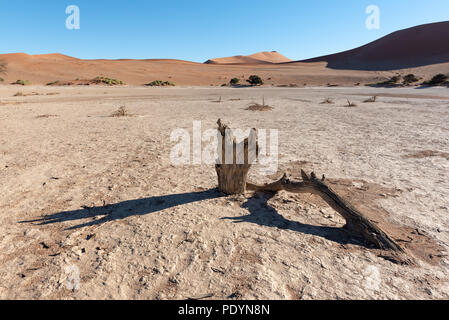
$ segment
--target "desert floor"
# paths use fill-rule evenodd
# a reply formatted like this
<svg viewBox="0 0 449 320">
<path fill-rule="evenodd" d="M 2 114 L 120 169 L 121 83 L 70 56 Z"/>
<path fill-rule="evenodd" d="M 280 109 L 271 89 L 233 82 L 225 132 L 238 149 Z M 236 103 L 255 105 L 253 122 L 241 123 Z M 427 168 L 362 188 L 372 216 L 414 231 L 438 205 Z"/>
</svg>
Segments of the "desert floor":
<svg viewBox="0 0 449 320">
<path fill-rule="evenodd" d="M 204 87 L 156 88 L 126 87 L 32 87 L 0 86 L 0 299 L 187 299 L 209 294 L 215 299 L 446 299 L 449 295 L 449 92 L 448 88 L 420 89 L 328 88 L 245 88 L 239 89 Z M 315 196 L 282 193 L 275 195 L 260 194 L 226 198 L 216 191 L 217 181 L 213 165 L 171 165 L 170 152 L 175 143 L 170 141 L 170 133 L 177 128 L 192 130 L 193 120 L 201 120 L 203 129 L 215 128 L 218 117 L 234 128 L 279 129 L 279 172 L 269 177 L 261 175 L 258 166 L 252 168 L 250 177 L 253 182 L 266 182 L 280 177 L 285 170 L 298 180 L 300 168 L 328 176 L 334 188 L 359 209 L 373 212 L 392 225 L 408 227 L 411 234 L 425 236 L 428 241 L 414 246 L 424 248 L 431 242 L 441 247 L 435 255 L 424 250 L 414 257 L 415 263 L 402 265 L 390 261 L 343 230 L 344 220 Z M 244 110 L 250 102 L 261 102 L 263 98 L 274 109 L 265 113 Z M 110 117 L 122 105 L 132 114 L 126 117 Z M 371 94 L 379 96 L 375 103 L 363 103 Z M 80 277 L 79 287 L 70 286 L 76 279 L 77 269 Z M 334 99 L 335 104 L 320 104 L 327 97 Z M 356 103 L 357 107 L 345 107 L 348 99 Z M 414 242 L 413 236 L 399 243 Z M 24 96 L 14 96 L 19 90 Z"/>
</svg>

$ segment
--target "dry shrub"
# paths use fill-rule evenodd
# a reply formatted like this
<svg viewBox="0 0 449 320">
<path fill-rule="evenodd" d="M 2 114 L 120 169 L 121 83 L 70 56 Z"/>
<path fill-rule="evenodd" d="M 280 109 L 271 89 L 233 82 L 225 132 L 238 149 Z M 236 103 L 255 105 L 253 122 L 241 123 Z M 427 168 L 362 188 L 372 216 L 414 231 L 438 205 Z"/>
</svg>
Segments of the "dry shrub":
<svg viewBox="0 0 449 320">
<path fill-rule="evenodd" d="M 352 102 L 348 99 L 347 98 L 347 103 L 346 107 L 357 107 L 357 104 L 356 104 Z"/>
<path fill-rule="evenodd" d="M 118 110 L 111 114 L 111 117 L 123 117 L 130 116 L 130 113 L 129 115 L 128 111 L 125 106 L 121 106 Z"/>
<path fill-rule="evenodd" d="M 42 115 L 40 115 L 36 116 L 36 119 L 48 118 L 53 117 L 58 117 L 58 115 L 46 114 Z"/>
<path fill-rule="evenodd" d="M 377 96 L 373 96 L 369 98 L 364 101 L 364 103 L 373 103 L 377 101 Z"/>
<path fill-rule="evenodd" d="M 26 94 L 22 92 L 16 92 L 18 93 L 14 94 L 14 97 L 18 97 L 33 96 L 40 95 L 39 93 L 35 92 L 28 93 Z"/>
<path fill-rule="evenodd" d="M 327 98 L 320 103 L 322 104 L 334 104 L 334 102 L 331 98 Z"/>
<path fill-rule="evenodd" d="M 262 102 L 262 104 L 254 103 L 250 104 L 248 108 L 246 108 L 246 110 L 253 111 L 270 111 L 274 109 L 274 108 L 270 106 L 265 104 L 265 100 L 263 97 Z"/>
</svg>

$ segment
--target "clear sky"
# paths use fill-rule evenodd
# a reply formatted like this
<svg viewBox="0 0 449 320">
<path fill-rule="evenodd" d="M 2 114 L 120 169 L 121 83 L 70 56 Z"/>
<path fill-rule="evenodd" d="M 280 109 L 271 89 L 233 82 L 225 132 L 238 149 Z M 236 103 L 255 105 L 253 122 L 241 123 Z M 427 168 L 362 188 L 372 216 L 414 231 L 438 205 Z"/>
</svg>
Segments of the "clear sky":
<svg viewBox="0 0 449 320">
<path fill-rule="evenodd" d="M 30 54 L 51 53 L 61 53 L 80 58 L 90 59 L 103 58 L 111 59 L 128 58 L 144 59 L 151 58 L 171 58 L 202 62 L 210 58 L 277 50 L 291 59 L 298 60 L 337 52 L 360 46 L 397 30 L 421 24 L 449 20 L 449 0 L 317 0 L 313 1 L 303 0 L 132 0 L 125 1 L 105 0 L 24 0 L 20 1 L 0 0 L 0 53 L 25 52 Z M 377 5 L 380 10 L 380 30 L 368 30 L 364 24 L 369 15 L 364 11 L 368 5 Z M 80 30 L 70 30 L 66 29 L 66 8 L 70 5 L 77 5 L 80 10 Z"/>
</svg>

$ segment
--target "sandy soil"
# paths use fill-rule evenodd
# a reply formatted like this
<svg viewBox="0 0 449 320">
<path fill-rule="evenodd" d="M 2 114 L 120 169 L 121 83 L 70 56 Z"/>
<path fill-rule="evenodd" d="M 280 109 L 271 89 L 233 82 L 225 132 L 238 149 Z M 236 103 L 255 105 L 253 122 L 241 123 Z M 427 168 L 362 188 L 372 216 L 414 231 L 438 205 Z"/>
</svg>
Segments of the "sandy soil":
<svg viewBox="0 0 449 320">
<path fill-rule="evenodd" d="M 297 88 L 220 89 L 200 87 L 155 89 L 136 87 L 117 88 L 101 87 L 26 87 L 0 86 L 0 299 L 182 299 L 210 294 L 219 299 L 449 299 L 448 257 L 449 231 L 449 156 L 449 89 Z M 242 197 L 224 197 L 214 190 L 217 184 L 213 165 L 177 166 L 170 164 L 170 132 L 176 128 L 192 129 L 192 120 L 202 120 L 204 129 L 213 128 L 220 117 L 236 128 L 263 128 L 279 130 L 280 173 L 269 177 L 260 176 L 257 166 L 250 171 L 253 182 L 270 181 L 286 170 L 296 179 L 300 168 L 326 175 L 337 190 L 362 211 L 371 211 L 387 224 L 409 228 L 411 240 L 401 239 L 415 260 L 413 265 L 395 264 L 342 230 L 344 220 L 315 196 L 283 194 L 272 196 L 259 194 Z M 79 269 L 80 285 L 76 291 L 67 289 L 67 268 Z M 245 110 L 251 102 L 261 102 L 262 98 L 275 109 L 264 113 Z M 424 247 L 431 243 L 441 247 L 430 256 L 427 251 L 420 255 L 416 247 Z M 123 104 L 132 115 L 125 117 L 109 117 Z M 380 96 L 375 103 L 362 103 L 370 95 Z M 344 108 L 347 98 L 356 103 L 358 107 Z M 421 235 L 426 242 L 414 243 L 414 235 Z M 332 98 L 335 104 L 320 104 L 325 98 Z M 14 96 L 19 90 L 25 95 Z"/>
<path fill-rule="evenodd" d="M 218 86 L 229 83 L 232 78 L 238 78 L 241 84 L 245 84 L 250 75 L 259 75 L 267 86 L 295 86 L 299 87 L 322 86 L 352 86 L 376 83 L 384 81 L 397 74 L 404 76 L 411 73 L 423 80 L 428 80 L 438 73 L 449 73 L 449 62 L 431 64 L 426 66 L 391 70 L 387 71 L 367 71 L 347 69 L 343 70 L 329 68 L 327 62 L 297 62 L 274 64 L 266 64 L 256 63 L 244 59 L 247 64 L 207 64 L 176 60 L 157 59 L 147 60 L 82 60 L 58 54 L 36 55 L 29 55 L 22 53 L 14 54 L 0 54 L 0 62 L 6 63 L 6 73 L 0 75 L 5 80 L 0 84 L 9 84 L 14 83 L 18 80 L 27 80 L 34 85 L 44 85 L 58 81 L 62 84 L 69 83 L 85 83 L 100 76 L 121 80 L 130 86 L 142 86 L 156 80 L 169 81 L 182 86 Z"/>
</svg>

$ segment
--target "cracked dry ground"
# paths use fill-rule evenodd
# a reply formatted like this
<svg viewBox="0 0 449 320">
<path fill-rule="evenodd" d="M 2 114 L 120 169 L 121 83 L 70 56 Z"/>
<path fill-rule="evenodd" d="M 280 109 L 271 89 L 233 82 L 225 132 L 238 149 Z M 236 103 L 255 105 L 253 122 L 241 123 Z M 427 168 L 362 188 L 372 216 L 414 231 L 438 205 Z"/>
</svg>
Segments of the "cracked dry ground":
<svg viewBox="0 0 449 320">
<path fill-rule="evenodd" d="M 448 159 L 449 111 L 447 99 L 382 97 L 367 106 L 361 102 L 366 89 L 268 89 L 242 90 L 194 88 L 144 91 L 131 88 L 64 88 L 59 95 L 14 97 L 10 89 L 3 89 L 0 116 L 1 191 L 0 204 L 0 299 L 182 299 L 211 294 L 213 299 L 443 299 L 449 298 L 447 247 L 449 238 L 448 213 Z M 192 120 L 203 120 L 203 129 L 214 128 L 217 118 L 223 118 L 235 128 L 279 128 L 279 171 L 272 176 L 262 177 L 257 166 L 250 171 L 250 180 L 260 183 L 279 178 L 284 171 L 299 180 L 299 169 L 327 174 L 332 187 L 361 211 L 389 229 L 413 255 L 415 264 L 397 264 L 379 251 L 366 247 L 357 238 L 343 230 L 344 220 L 316 196 L 283 193 L 225 197 L 218 193 L 215 170 L 211 165 L 173 166 L 170 161 L 170 132 L 177 127 L 192 130 Z M 247 105 L 264 95 L 274 110 L 266 112 L 246 111 Z M 81 282 L 78 290 L 68 290 L 66 268 L 78 267 Z M 126 105 L 131 115 L 126 117 L 109 117 L 120 105 Z M 347 97 L 359 103 L 357 108 L 342 108 Z M 320 105 L 329 95 L 334 99 L 336 106 Z M 222 103 L 211 102 L 222 95 Z M 50 90 L 37 87 L 34 91 Z"/>
</svg>

